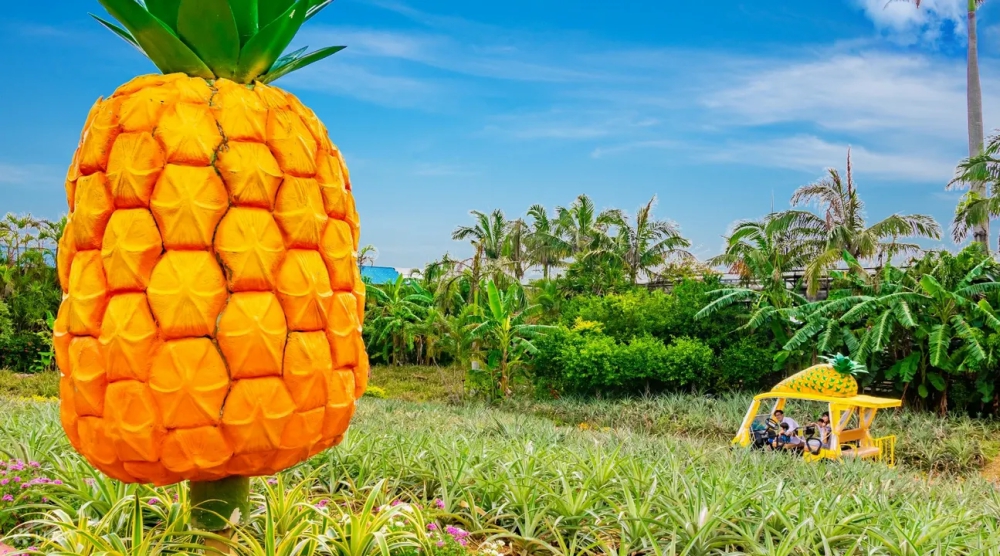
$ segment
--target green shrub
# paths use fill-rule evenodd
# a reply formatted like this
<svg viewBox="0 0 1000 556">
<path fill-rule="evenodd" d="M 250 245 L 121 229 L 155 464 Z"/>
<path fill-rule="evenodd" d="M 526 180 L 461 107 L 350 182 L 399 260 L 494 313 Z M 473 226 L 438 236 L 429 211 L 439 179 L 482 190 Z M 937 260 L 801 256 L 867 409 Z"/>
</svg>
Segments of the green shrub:
<svg viewBox="0 0 1000 556">
<path fill-rule="evenodd" d="M 620 342 L 628 342 L 635 338 L 648 335 L 668 343 L 679 337 L 687 337 L 699 339 L 718 353 L 744 336 L 744 332 L 736 331 L 744 322 L 745 312 L 739 307 L 728 308 L 703 319 L 695 320 L 694 316 L 709 302 L 708 293 L 721 287 L 717 278 L 711 277 L 702 280 L 683 280 L 676 284 L 670 293 L 639 288 L 601 296 L 589 295 L 579 296 L 568 301 L 562 313 L 561 324 L 571 328 L 578 319 L 600 323 L 605 334 Z M 767 343 L 766 331 L 757 333 L 759 343 Z"/>
<path fill-rule="evenodd" d="M 677 390 L 693 386 L 711 389 L 716 385 L 712 369 L 713 351 L 698 339 L 681 337 L 666 345 L 660 340 L 648 335 L 637 337 L 628 342 L 622 342 L 602 333 L 587 321 L 579 321 L 573 329 L 560 327 L 537 342 L 538 351 L 533 360 L 533 371 L 536 387 L 541 393 L 588 394 L 625 394 Z"/>
<path fill-rule="evenodd" d="M 723 349 L 720 355 L 718 365 L 719 380 L 718 385 L 721 390 L 744 390 L 757 391 L 766 388 L 774 383 L 772 367 L 775 349 L 761 344 L 754 338 L 742 338 L 737 342 Z"/>
<path fill-rule="evenodd" d="M 381 399 L 387 399 L 388 395 L 384 389 L 377 386 L 368 386 L 364 392 L 364 396 Z"/>
<path fill-rule="evenodd" d="M 675 339 L 666 349 L 664 353 L 666 372 L 663 383 L 677 387 L 684 387 L 691 386 L 711 390 L 717 386 L 717 373 L 712 371 L 713 352 L 711 348 L 698 339 L 683 337 Z"/>
<path fill-rule="evenodd" d="M 19 373 L 32 373 L 36 361 L 38 361 L 42 352 L 48 351 L 49 347 L 41 336 L 35 333 L 14 333 L 0 338 L 0 368 L 6 368 Z"/>
</svg>

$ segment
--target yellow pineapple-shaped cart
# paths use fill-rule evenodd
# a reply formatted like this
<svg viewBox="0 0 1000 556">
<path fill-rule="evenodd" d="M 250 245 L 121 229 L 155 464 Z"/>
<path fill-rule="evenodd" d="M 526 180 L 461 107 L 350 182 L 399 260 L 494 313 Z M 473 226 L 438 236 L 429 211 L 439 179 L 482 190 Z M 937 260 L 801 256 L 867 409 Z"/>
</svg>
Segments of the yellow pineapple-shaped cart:
<svg viewBox="0 0 1000 556">
<path fill-rule="evenodd" d="M 803 455 L 807 461 L 850 458 L 872 459 L 891 466 L 895 465 L 895 436 L 873 437 L 870 430 L 877 411 L 901 406 L 901 400 L 858 394 L 858 385 L 854 375 L 864 372 L 864 367 L 842 355 L 837 355 L 785 379 L 769 391 L 755 396 L 733 441 L 734 445 L 745 447 L 760 445 L 768 427 L 767 423 L 775 411 L 784 408 L 788 399 L 827 403 L 830 417 L 831 434 L 828 444 L 824 447 L 816 436 L 807 439 Z M 770 412 L 760 413 L 761 405 L 767 402 L 771 404 Z"/>
</svg>

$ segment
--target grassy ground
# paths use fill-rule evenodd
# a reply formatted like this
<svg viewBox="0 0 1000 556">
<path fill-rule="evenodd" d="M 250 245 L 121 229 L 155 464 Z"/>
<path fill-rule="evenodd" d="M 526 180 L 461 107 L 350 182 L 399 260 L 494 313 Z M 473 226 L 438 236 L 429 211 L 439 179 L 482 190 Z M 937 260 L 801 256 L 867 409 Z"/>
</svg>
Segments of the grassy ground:
<svg viewBox="0 0 1000 556">
<path fill-rule="evenodd" d="M 676 395 L 630 400 L 533 400 L 525 396 L 498 406 L 499 411 L 543 418 L 557 425 L 599 429 L 606 428 L 655 436 L 678 437 L 720 446 L 728 445 L 749 403 L 749 395 L 735 395 L 712 398 Z M 1000 422 L 954 417 L 943 419 L 927 413 L 884 411 L 876 420 L 877 434 L 897 434 L 897 451 L 900 464 L 924 472 L 968 475 L 984 469 L 1000 476 L 1000 464 L 996 463 L 1000 447 Z M 371 385 L 383 390 L 388 398 L 416 402 L 461 403 L 463 373 L 461 369 L 428 367 L 382 367 L 373 367 Z M 58 373 L 19 376 L 7 371 L 0 371 L 0 396 L 25 397 L 58 395 Z M 790 413 L 802 423 L 813 419 L 820 406 L 790 408 Z"/>
<path fill-rule="evenodd" d="M 27 398 L 38 396 L 47 398 L 59 396 L 59 376 L 57 372 L 46 372 L 37 374 L 25 375 L 16 374 L 8 370 L 0 370 L 0 397 Z"/>
<path fill-rule="evenodd" d="M 447 556 L 514 554 L 752 554 L 997 554 L 1000 546 L 1000 492 L 977 477 L 959 481 L 922 478 L 905 469 L 892 470 L 869 462 L 812 465 L 778 455 L 733 451 L 715 443 L 634 431 L 624 427 L 605 431 L 556 424 L 552 419 L 473 404 L 455 406 L 364 398 L 344 443 L 274 479 L 254 479 L 254 514 L 238 534 L 239 554 L 378 554 L 374 533 L 381 534 L 396 555 L 438 554 Z M 175 552 L 195 537 L 182 523 L 187 497 L 176 487 L 121 486 L 102 478 L 71 451 L 60 431 L 56 403 L 15 402 L 0 405 L 0 449 L 11 457 L 40 462 L 39 473 L 64 484 L 35 484 L 5 510 L 24 523 L 3 541 L 15 545 L 34 544 L 44 551 L 71 554 L 119 553 L 156 555 Z M 127 548 L 135 535 L 148 543 L 141 549 L 113 549 L 116 536 Z M 135 507 L 146 523 L 136 531 L 131 518 Z M 262 546 L 270 530 L 276 550 Z M 383 509 L 372 514 L 363 507 L 364 501 Z M 20 503 L 34 495 L 34 509 Z"/>
<path fill-rule="evenodd" d="M 510 413 L 542 417 L 556 424 L 598 429 L 609 428 L 659 436 L 680 437 L 722 445 L 728 444 L 737 429 L 749 403 L 750 395 L 740 394 L 712 398 L 687 395 L 673 395 L 624 400 L 533 400 L 523 397 L 501 404 L 500 409 Z M 897 434 L 897 456 L 901 464 L 925 472 L 966 475 L 982 470 L 1000 454 L 1000 425 L 997 421 L 956 417 L 940 418 L 932 413 L 902 411 L 882 411 L 876 419 L 876 433 L 882 435 Z M 462 370 L 453 368 L 399 367 L 378 367 L 373 370 L 372 383 L 384 389 L 390 398 L 442 402 L 455 399 L 455 392 L 461 392 Z M 788 411 L 801 423 L 813 421 L 824 408 L 819 404 L 790 405 Z"/>
<path fill-rule="evenodd" d="M 370 384 L 382 389 L 392 399 L 423 402 L 434 401 L 441 402 L 456 401 L 460 399 L 463 391 L 463 374 L 461 369 L 450 367 L 387 366 L 372 367 Z"/>
</svg>

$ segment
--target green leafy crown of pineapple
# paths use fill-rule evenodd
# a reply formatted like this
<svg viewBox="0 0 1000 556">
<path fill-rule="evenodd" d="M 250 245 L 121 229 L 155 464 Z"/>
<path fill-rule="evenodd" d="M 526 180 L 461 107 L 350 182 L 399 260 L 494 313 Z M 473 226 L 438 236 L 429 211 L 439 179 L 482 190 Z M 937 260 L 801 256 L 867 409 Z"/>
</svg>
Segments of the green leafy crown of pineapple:
<svg viewBox="0 0 1000 556">
<path fill-rule="evenodd" d="M 304 22 L 311 18 L 333 1 L 327 0 L 98 0 L 120 25 L 92 14 L 97 21 L 144 54 L 165 74 L 180 72 L 207 79 L 224 78 L 247 84 L 257 81 L 268 83 L 342 50 L 344 46 L 331 46 L 307 53 L 305 47 L 282 56 Z"/>
<path fill-rule="evenodd" d="M 848 356 L 838 353 L 831 357 L 822 356 L 821 359 L 833 367 L 834 370 L 841 374 L 848 376 L 855 376 L 867 373 L 867 370 L 863 364 L 855 361 Z"/>
</svg>

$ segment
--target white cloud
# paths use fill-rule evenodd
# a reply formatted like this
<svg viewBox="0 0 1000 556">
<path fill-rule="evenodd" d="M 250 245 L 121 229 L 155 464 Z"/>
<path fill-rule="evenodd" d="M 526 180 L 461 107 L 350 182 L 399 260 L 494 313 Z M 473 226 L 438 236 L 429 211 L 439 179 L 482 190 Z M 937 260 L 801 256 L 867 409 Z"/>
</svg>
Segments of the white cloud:
<svg viewBox="0 0 1000 556">
<path fill-rule="evenodd" d="M 958 35 L 964 35 L 966 31 L 967 0 L 922 0 L 918 9 L 914 0 L 854 0 L 881 33 L 892 40 L 904 44 L 913 44 L 919 42 L 934 44 L 939 38 L 943 29 L 948 28 Z"/>
<path fill-rule="evenodd" d="M 885 177 L 930 182 L 949 179 L 967 141 L 964 59 L 887 50 L 883 41 L 863 39 L 810 48 L 744 51 L 679 48 L 651 48 L 630 44 L 609 44 L 574 33 L 532 33 L 423 12 L 392 0 L 368 0 L 416 22 L 416 30 L 380 30 L 322 26 L 306 31 L 306 42 L 350 44 L 342 59 L 288 78 L 290 83 L 389 105 L 425 109 L 440 107 L 462 110 L 484 134 L 507 140 L 575 142 L 595 160 L 630 152 L 675 150 L 698 155 L 698 145 L 732 145 L 734 150 L 713 160 L 752 163 L 812 171 L 841 162 L 848 143 L 855 143 L 858 165 Z M 923 0 L 919 9 L 910 3 L 881 0 L 854 0 L 879 29 L 899 40 L 927 40 L 927 34 L 947 26 L 963 26 L 962 0 Z M 982 60 L 984 101 L 988 129 L 993 114 L 1000 114 L 1000 77 L 991 71 L 992 61 Z M 766 147 L 783 151 L 767 154 Z M 747 137 L 764 138 L 752 144 Z"/>
<path fill-rule="evenodd" d="M 35 164 L 20 164 L 0 162 L 0 185 L 7 187 L 17 187 L 22 188 L 31 187 L 54 188 L 61 189 L 64 184 L 64 175 L 65 169 L 61 170 L 52 166 Z"/>
<path fill-rule="evenodd" d="M 327 60 L 322 63 L 288 75 L 281 82 L 290 89 L 304 89 L 343 95 L 378 104 L 396 107 L 415 107 L 432 108 L 443 102 L 444 88 L 434 81 L 402 75 L 393 75 L 358 65 L 334 60 Z"/>
<path fill-rule="evenodd" d="M 438 164 L 424 163 L 419 165 L 414 169 L 413 174 L 417 176 L 428 177 L 444 177 L 473 176 L 480 173 L 464 166 L 449 164 Z"/>
<path fill-rule="evenodd" d="M 961 61 L 871 51 L 860 53 L 845 53 L 777 65 L 760 71 L 736 75 L 728 87 L 708 94 L 704 99 L 705 106 L 717 112 L 722 117 L 736 117 L 741 124 L 756 125 L 789 122 L 811 123 L 825 129 L 860 133 L 893 132 L 959 140 L 966 135 L 965 67 Z M 985 107 L 1000 107 L 1000 96 L 988 93 L 984 98 Z M 1000 82 L 984 77 L 984 91 L 1000 91 Z"/>
<path fill-rule="evenodd" d="M 620 154 L 637 150 L 650 149 L 676 149 L 683 148 L 683 143 L 673 140 L 662 140 L 656 140 L 636 141 L 616 145 L 596 148 L 591 152 L 591 157 L 597 159 Z"/>
<path fill-rule="evenodd" d="M 825 169 L 831 167 L 842 168 L 846 163 L 848 144 L 828 141 L 812 135 L 798 135 L 790 137 L 764 141 L 744 142 L 731 141 L 710 152 L 703 151 L 701 158 L 708 161 L 741 163 L 798 170 L 819 174 Z M 944 186 L 953 176 L 956 161 L 942 156 L 931 156 L 926 153 L 875 151 L 856 145 L 851 148 L 852 167 L 857 176 L 871 176 L 887 179 L 907 180 L 921 182 L 939 182 Z"/>
</svg>

